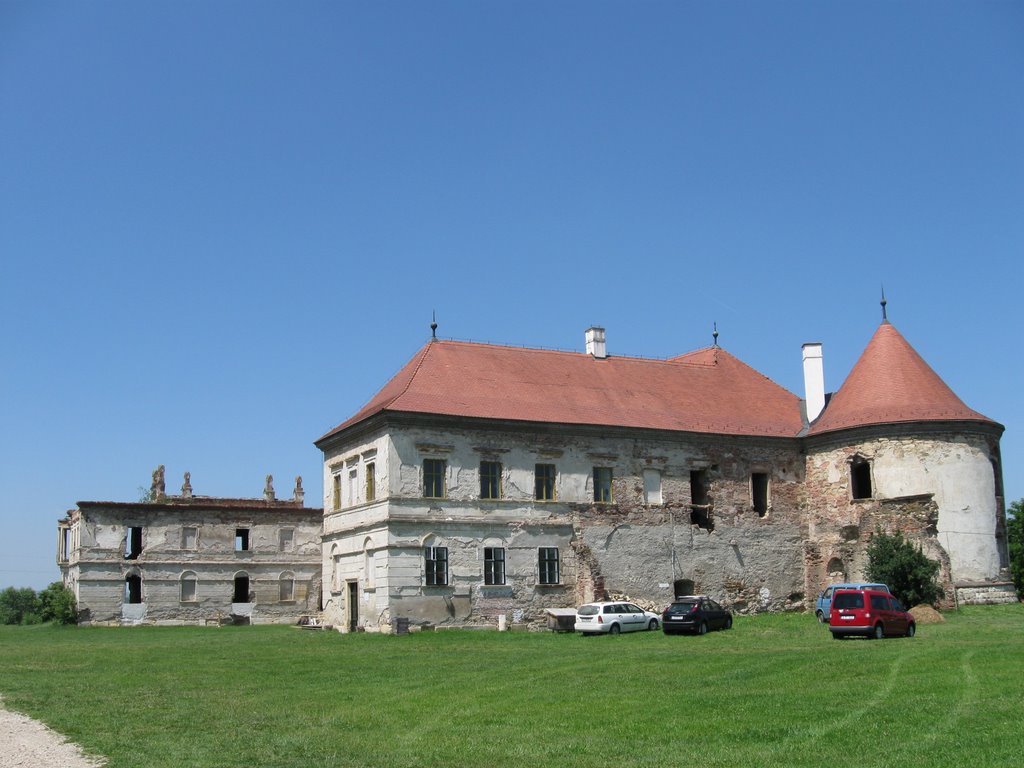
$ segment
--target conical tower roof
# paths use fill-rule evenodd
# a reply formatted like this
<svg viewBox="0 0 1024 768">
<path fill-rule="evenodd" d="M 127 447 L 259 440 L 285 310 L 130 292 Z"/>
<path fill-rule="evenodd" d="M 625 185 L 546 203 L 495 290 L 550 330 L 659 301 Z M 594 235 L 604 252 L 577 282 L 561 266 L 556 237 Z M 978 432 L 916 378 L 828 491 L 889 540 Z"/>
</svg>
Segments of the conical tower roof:
<svg viewBox="0 0 1024 768">
<path fill-rule="evenodd" d="M 855 427 L 895 423 L 947 421 L 975 421 L 996 424 L 992 420 L 966 406 L 896 329 L 892 324 L 884 319 L 838 392 L 832 397 L 822 415 L 811 425 L 808 434 L 814 435 Z"/>
</svg>

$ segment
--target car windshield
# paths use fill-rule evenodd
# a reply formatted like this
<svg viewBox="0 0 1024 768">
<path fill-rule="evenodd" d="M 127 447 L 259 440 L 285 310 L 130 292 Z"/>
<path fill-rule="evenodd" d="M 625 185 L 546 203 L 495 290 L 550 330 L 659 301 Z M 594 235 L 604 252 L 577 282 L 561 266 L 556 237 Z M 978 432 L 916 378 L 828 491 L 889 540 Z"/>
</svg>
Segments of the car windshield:
<svg viewBox="0 0 1024 768">
<path fill-rule="evenodd" d="M 585 605 L 580 607 L 577 611 L 578 615 L 586 616 L 590 616 L 597 615 L 600 611 L 600 606 L 594 605 Z"/>
<path fill-rule="evenodd" d="M 858 609 L 864 607 L 864 598 L 862 593 L 852 593 L 840 592 L 835 597 L 833 601 L 833 607 L 837 609 Z"/>
</svg>

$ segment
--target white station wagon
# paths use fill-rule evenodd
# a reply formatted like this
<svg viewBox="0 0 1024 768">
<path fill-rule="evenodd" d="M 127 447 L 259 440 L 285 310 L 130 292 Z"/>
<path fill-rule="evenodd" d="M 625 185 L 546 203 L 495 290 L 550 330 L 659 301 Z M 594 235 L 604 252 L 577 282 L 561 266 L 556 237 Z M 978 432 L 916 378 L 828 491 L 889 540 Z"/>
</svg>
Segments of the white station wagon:
<svg viewBox="0 0 1024 768">
<path fill-rule="evenodd" d="M 659 628 L 660 618 L 658 614 L 643 609 L 634 603 L 609 601 L 586 604 L 578 608 L 574 627 L 576 631 L 586 634 L 606 633 L 611 634 L 640 630 L 655 630 Z"/>
</svg>

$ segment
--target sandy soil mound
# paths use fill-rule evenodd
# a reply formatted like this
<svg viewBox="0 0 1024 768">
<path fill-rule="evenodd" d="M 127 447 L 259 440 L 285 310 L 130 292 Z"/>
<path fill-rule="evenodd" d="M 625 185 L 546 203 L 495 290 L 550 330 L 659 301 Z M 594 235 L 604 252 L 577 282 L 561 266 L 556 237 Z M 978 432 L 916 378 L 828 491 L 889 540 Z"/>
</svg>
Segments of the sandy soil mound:
<svg viewBox="0 0 1024 768">
<path fill-rule="evenodd" d="M 927 624 L 933 624 L 944 623 L 945 619 L 940 613 L 930 606 L 921 604 L 910 609 L 910 613 L 914 616 L 916 623 L 924 625 Z"/>
</svg>

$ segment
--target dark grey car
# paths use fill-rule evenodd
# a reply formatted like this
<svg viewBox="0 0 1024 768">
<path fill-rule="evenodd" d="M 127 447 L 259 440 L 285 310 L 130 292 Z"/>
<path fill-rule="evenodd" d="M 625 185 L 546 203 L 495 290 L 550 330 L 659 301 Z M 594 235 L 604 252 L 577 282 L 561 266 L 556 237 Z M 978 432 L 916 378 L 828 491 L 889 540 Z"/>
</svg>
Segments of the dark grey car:
<svg viewBox="0 0 1024 768">
<path fill-rule="evenodd" d="M 665 634 L 691 633 L 696 634 L 704 634 L 711 629 L 732 629 L 732 614 L 715 601 L 705 596 L 693 596 L 678 598 L 662 613 L 662 626 Z"/>
</svg>

